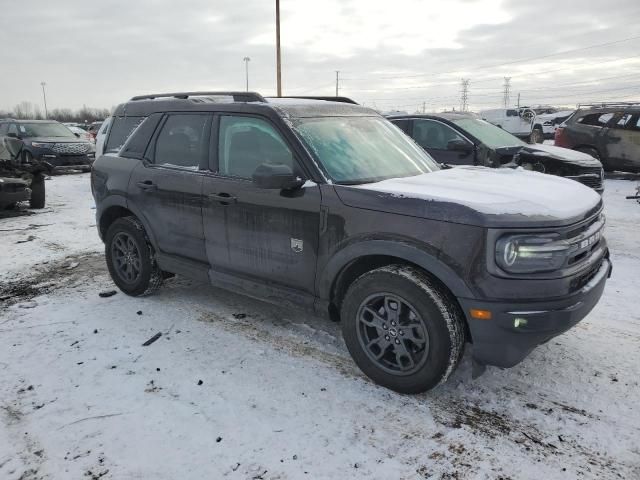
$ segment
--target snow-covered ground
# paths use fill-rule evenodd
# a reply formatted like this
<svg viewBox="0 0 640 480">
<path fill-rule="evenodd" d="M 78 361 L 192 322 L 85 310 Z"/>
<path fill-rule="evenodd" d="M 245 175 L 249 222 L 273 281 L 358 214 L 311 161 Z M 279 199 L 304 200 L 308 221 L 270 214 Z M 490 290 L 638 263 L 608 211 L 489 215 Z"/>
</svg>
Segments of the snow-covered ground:
<svg viewBox="0 0 640 480">
<path fill-rule="evenodd" d="M 469 352 L 448 383 L 427 394 L 402 396 L 372 384 L 356 368 L 343 345 L 337 325 L 293 310 L 286 310 L 179 278 L 171 279 L 155 296 L 139 299 L 121 294 L 102 299 L 97 292 L 114 288 L 108 276 L 95 228 L 87 175 L 56 177 L 47 183 L 50 207 L 34 215 L 0 219 L 0 474 L 2 480 L 67 479 L 269 479 L 332 478 L 403 479 L 438 478 L 583 479 L 640 479 L 640 315 L 635 303 L 640 291 L 640 205 L 623 197 L 633 191 L 633 182 L 612 179 L 606 182 L 607 235 L 615 268 L 599 306 L 577 327 L 534 351 L 521 365 L 509 370 L 490 369 L 481 377 L 472 381 Z M 164 334 L 147 348 L 141 344 L 158 332 Z"/>
</svg>

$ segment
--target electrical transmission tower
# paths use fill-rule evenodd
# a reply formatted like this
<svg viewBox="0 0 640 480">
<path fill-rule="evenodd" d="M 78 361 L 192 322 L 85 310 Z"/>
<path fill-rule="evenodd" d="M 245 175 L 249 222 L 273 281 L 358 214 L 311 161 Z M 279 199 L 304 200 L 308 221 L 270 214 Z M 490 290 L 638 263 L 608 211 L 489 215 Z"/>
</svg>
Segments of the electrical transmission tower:
<svg viewBox="0 0 640 480">
<path fill-rule="evenodd" d="M 468 111 L 468 92 L 470 80 L 468 79 L 464 79 L 464 77 L 461 81 L 461 96 L 460 109 L 463 113 L 464 112 Z"/>
<path fill-rule="evenodd" d="M 503 105 L 506 109 L 509 105 L 510 101 L 510 87 L 511 87 L 510 83 L 511 77 L 504 77 L 504 84 L 503 86 L 504 88 Z"/>
</svg>

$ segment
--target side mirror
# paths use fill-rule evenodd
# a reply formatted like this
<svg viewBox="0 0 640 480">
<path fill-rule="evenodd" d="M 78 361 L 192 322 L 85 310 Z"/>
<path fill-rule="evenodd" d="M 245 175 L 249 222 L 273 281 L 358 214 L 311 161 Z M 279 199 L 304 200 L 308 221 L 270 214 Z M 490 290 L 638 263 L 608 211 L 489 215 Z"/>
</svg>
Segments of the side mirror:
<svg viewBox="0 0 640 480">
<path fill-rule="evenodd" d="M 74 135 L 78 138 L 80 138 L 80 134 L 78 133 L 74 133 Z"/>
<path fill-rule="evenodd" d="M 11 132 L 7 134 L 7 137 L 16 139 L 19 138 L 17 134 L 13 132 Z"/>
<path fill-rule="evenodd" d="M 447 144 L 447 150 L 460 152 L 461 153 L 470 153 L 473 149 L 473 145 L 464 140 L 460 139 L 452 139 Z"/>
<path fill-rule="evenodd" d="M 264 163 L 257 167 L 252 176 L 253 183 L 259 188 L 266 189 L 291 190 L 299 188 L 304 184 L 304 180 L 294 174 L 291 168 L 285 164 L 268 164 Z"/>
</svg>

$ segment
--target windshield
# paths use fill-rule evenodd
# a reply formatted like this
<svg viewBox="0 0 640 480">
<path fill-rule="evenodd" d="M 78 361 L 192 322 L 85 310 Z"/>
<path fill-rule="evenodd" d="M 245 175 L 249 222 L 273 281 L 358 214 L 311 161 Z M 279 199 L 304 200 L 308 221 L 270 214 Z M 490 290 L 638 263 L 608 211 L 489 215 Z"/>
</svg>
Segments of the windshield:
<svg viewBox="0 0 640 480">
<path fill-rule="evenodd" d="M 19 123 L 18 125 L 19 135 L 23 137 L 75 137 L 75 135 L 65 126 L 59 123 Z"/>
<path fill-rule="evenodd" d="M 296 120 L 294 126 L 296 130 L 335 183 L 344 184 L 356 184 L 374 182 L 392 178 L 413 176 L 434 171 L 439 169 L 437 163 L 398 128 L 385 119 L 377 117 L 323 117 L 321 118 L 301 118 Z"/>
<path fill-rule="evenodd" d="M 452 120 L 457 125 L 486 145 L 491 148 L 509 147 L 526 145 L 526 143 L 504 130 L 483 120 L 470 118 Z"/>
</svg>

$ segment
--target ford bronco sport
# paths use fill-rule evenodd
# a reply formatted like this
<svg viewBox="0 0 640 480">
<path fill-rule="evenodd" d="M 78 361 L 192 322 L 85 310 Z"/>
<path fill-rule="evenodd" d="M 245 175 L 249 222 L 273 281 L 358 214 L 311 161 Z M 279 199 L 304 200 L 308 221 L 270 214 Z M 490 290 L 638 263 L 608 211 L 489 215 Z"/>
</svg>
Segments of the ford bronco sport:
<svg viewBox="0 0 640 480">
<path fill-rule="evenodd" d="M 444 382 L 457 366 L 467 340 L 473 343 L 474 366 L 511 367 L 525 358 L 531 350 L 578 323 L 598 303 L 611 270 L 605 238 L 601 196 L 578 182 L 531 171 L 474 167 L 443 169 L 402 131 L 374 111 L 351 103 L 293 98 L 266 98 L 254 93 L 193 92 L 135 97 L 126 103 L 126 114 L 147 116 L 117 154 L 98 157 L 91 172 L 99 234 L 104 241 L 107 265 L 114 282 L 127 295 L 151 294 L 169 274 L 178 274 L 267 300 L 302 307 L 341 321 L 345 343 L 358 366 L 377 383 L 401 393 L 422 392 Z"/>
</svg>

